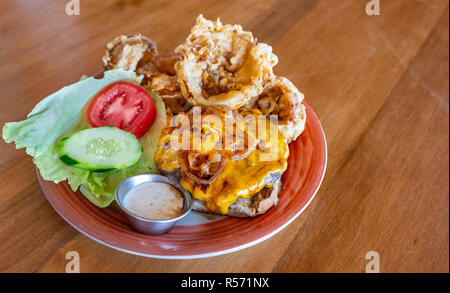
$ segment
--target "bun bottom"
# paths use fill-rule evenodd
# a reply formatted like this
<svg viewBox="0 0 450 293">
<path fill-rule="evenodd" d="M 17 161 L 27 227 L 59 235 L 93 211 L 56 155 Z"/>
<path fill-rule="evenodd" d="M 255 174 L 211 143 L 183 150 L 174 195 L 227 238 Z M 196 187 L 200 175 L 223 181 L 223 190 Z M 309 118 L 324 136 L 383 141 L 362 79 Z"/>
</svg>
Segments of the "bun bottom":
<svg viewBox="0 0 450 293">
<path fill-rule="evenodd" d="M 282 173 L 275 173 L 265 177 L 266 186 L 261 190 L 250 198 L 245 198 L 239 197 L 233 204 L 229 206 L 228 213 L 224 216 L 242 217 L 240 218 L 249 217 L 253 217 L 264 213 L 274 206 L 278 203 L 278 196 L 281 190 L 281 181 Z M 205 201 L 199 200 L 194 198 L 193 210 L 210 214 L 223 215 L 219 209 L 213 211 L 208 208 Z M 171 182 L 181 188 L 183 188 L 179 183 L 181 176 L 179 168 L 171 171 L 165 171 L 161 170 L 162 175 L 166 176 Z"/>
<path fill-rule="evenodd" d="M 229 206 L 228 213 L 225 215 L 236 217 L 253 217 L 267 212 L 270 208 L 278 203 L 278 195 L 281 190 L 281 179 L 276 180 L 271 187 L 264 187 L 261 191 L 254 195 L 250 198 L 245 198 L 239 197 L 233 204 Z M 211 211 L 206 205 L 205 201 L 195 199 L 193 209 L 202 212 L 212 214 L 223 215 L 219 210 L 215 211 Z"/>
</svg>

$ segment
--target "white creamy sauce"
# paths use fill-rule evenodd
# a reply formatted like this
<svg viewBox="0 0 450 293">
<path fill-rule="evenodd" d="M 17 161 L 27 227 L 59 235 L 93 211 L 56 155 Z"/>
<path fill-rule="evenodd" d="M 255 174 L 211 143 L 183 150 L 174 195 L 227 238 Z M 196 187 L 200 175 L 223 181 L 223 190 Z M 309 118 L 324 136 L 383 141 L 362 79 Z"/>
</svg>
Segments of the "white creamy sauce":
<svg viewBox="0 0 450 293">
<path fill-rule="evenodd" d="M 182 214 L 183 210 L 183 197 L 179 190 L 172 186 L 172 185 L 160 182 L 149 182 L 147 183 L 139 184 L 128 192 L 125 197 L 123 202 L 126 209 L 139 216 L 149 219 L 160 220 L 174 218 Z"/>
</svg>

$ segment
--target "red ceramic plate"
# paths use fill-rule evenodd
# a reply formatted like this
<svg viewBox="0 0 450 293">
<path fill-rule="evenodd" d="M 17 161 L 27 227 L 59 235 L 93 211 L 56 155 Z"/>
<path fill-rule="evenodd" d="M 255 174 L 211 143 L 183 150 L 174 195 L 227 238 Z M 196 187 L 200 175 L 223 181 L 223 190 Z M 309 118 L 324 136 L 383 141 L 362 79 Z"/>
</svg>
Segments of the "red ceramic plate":
<svg viewBox="0 0 450 293">
<path fill-rule="evenodd" d="M 287 169 L 282 178 L 283 188 L 279 196 L 278 206 L 272 208 L 265 214 L 252 218 L 238 218 L 215 216 L 194 212 L 189 215 L 175 226 L 169 233 L 161 236 L 151 236 L 138 233 L 129 226 L 122 211 L 114 204 L 104 209 L 99 208 L 90 203 L 80 192 L 73 192 L 66 182 L 58 184 L 44 180 L 37 174 L 43 191 L 50 203 L 59 214 L 63 218 L 77 230 L 96 241 L 112 248 L 129 253 L 150 257 L 175 259 L 208 257 L 228 253 L 252 246 L 265 240 L 279 232 L 295 219 L 307 206 L 311 201 L 319 188 L 325 172 L 327 157 L 327 151 L 325 138 L 323 130 L 317 117 L 309 105 L 305 103 L 307 115 L 307 121 L 304 133 L 294 142 L 290 144 L 290 154 Z"/>
</svg>

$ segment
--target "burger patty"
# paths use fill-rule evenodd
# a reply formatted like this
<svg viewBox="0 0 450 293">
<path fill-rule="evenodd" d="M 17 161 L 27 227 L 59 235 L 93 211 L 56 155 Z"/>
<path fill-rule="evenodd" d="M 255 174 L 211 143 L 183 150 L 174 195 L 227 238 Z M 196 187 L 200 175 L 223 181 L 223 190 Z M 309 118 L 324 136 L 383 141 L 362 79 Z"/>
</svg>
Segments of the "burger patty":
<svg viewBox="0 0 450 293">
<path fill-rule="evenodd" d="M 278 195 L 281 190 L 281 179 L 282 173 L 271 173 L 264 178 L 265 187 L 255 194 L 250 198 L 244 198 L 240 197 L 232 204 L 229 207 L 227 215 L 235 217 L 253 217 L 257 215 L 262 214 L 269 210 L 273 206 L 277 204 L 278 200 Z M 179 183 L 181 177 L 180 168 L 169 171 L 165 171 L 161 170 L 162 174 L 166 176 L 171 182 L 182 188 Z M 212 211 L 206 206 L 206 202 L 194 198 L 194 202 L 193 209 L 197 211 L 213 214 L 221 214 L 219 210 Z"/>
</svg>

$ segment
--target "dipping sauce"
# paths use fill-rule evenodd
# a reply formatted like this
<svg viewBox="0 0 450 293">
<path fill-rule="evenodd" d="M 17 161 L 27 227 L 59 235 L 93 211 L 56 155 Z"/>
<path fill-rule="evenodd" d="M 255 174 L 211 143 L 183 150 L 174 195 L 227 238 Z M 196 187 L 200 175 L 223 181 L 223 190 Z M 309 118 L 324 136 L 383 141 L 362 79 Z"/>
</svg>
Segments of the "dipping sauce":
<svg viewBox="0 0 450 293">
<path fill-rule="evenodd" d="M 131 212 L 141 217 L 154 220 L 158 220 L 169 219 L 177 217 L 183 213 L 183 206 L 184 200 L 180 191 L 176 188 L 169 184 L 160 182 L 148 182 L 146 183 L 140 184 L 130 190 L 125 196 L 123 202 L 124 207 Z"/>
</svg>

